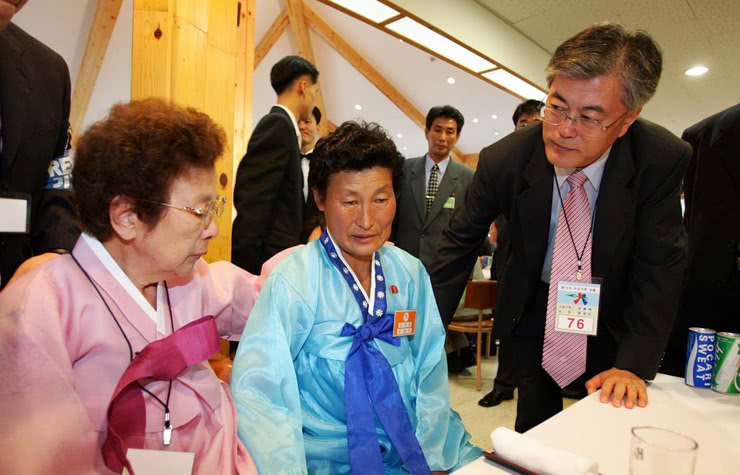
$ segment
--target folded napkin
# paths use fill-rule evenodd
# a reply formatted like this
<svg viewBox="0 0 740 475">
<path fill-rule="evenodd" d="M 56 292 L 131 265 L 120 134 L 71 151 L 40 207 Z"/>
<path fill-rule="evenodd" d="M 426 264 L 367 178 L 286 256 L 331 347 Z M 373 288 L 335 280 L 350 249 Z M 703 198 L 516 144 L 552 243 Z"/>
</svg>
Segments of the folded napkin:
<svg viewBox="0 0 740 475">
<path fill-rule="evenodd" d="M 504 427 L 500 427 L 491 432 L 491 438 L 496 454 L 530 470 L 545 475 L 599 475 L 598 464 L 588 458 L 567 451 L 544 446 L 538 441 Z"/>
</svg>

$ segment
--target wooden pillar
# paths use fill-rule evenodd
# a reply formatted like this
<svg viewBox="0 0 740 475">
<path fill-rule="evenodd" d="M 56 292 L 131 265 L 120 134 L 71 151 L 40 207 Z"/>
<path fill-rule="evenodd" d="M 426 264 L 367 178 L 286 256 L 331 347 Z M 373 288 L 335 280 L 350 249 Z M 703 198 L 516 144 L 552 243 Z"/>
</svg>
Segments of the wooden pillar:
<svg viewBox="0 0 740 475">
<path fill-rule="evenodd" d="M 240 157 L 244 153 L 247 131 L 251 130 L 251 110 L 254 52 L 253 20 L 254 16 L 254 0 L 134 0 L 134 13 L 131 98 L 159 97 L 182 106 L 191 106 L 206 113 L 226 131 L 225 153 L 216 163 L 219 192 L 232 201 L 236 157 Z M 218 221 L 220 235 L 211 242 L 206 260 L 230 260 L 232 208 L 228 205 L 226 211 Z"/>
</svg>

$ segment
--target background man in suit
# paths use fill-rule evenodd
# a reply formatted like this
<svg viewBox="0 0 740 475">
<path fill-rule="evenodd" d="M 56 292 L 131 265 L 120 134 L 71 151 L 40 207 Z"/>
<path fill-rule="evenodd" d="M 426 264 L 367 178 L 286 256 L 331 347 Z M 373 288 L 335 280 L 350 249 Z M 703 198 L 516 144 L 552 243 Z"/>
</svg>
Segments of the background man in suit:
<svg viewBox="0 0 740 475">
<path fill-rule="evenodd" d="M 499 291 L 496 312 L 497 324 L 512 327 L 514 355 L 520 379 L 516 430 L 522 433 L 562 410 L 561 389 L 585 371 L 589 392 L 601 389 L 600 401 L 627 407 L 647 405 L 646 379 L 654 378 L 675 318 L 685 265 L 685 234 L 681 221 L 679 187 L 691 148 L 664 128 L 636 118 L 657 87 L 662 67 L 660 47 L 644 32 L 627 32 L 618 24 L 604 23 L 591 26 L 558 46 L 547 67 L 548 94 L 542 123 L 527 127 L 482 150 L 477 171 L 464 205 L 455 213 L 437 251 L 439 258 L 433 263 L 431 276 L 442 317 L 449 320 L 491 221 L 502 213 L 507 219 L 511 249 Z M 557 284 L 563 281 L 590 283 L 593 277 L 602 279 L 596 336 L 566 332 L 557 322 Z"/>
<path fill-rule="evenodd" d="M 536 124 L 542 120 L 541 113 L 542 102 L 538 100 L 530 99 L 519 104 L 515 110 L 512 117 L 516 130 L 524 128 L 530 125 Z"/>
<path fill-rule="evenodd" d="M 689 128 L 683 133 L 682 138 L 691 144 L 694 152 L 684 179 L 685 208 L 684 221 L 688 234 L 687 256 L 688 262 L 682 302 L 674 329 L 668 344 L 660 372 L 684 377 L 686 358 L 688 328 L 695 326 L 709 328 L 719 331 L 740 332 L 740 161 L 737 156 L 740 145 L 740 103 L 736 105 L 705 119 Z"/>
<path fill-rule="evenodd" d="M 285 56 L 272 67 L 270 75 L 271 84 L 277 95 L 277 104 L 259 122 L 252 133 L 246 153 L 238 168 L 234 192 L 234 201 L 237 212 L 232 234 L 232 262 L 252 273 L 259 274 L 262 264 L 273 255 L 282 250 L 301 243 L 305 203 L 300 156 L 301 137 L 297 121 L 308 117 L 314 106 L 319 71 L 303 57 Z"/>
<path fill-rule="evenodd" d="M 316 142 L 321 134 L 321 120 L 322 114 L 318 107 L 314 106 L 311 114 L 298 121 L 299 130 L 301 135 L 301 165 L 303 176 L 303 191 L 305 202 L 303 231 L 301 241 L 306 242 L 317 227 L 320 229 L 322 224 L 321 218 L 322 214 L 318 209 L 311 191 L 308 184 L 308 175 L 310 162 Z M 319 229 L 317 237 L 322 232 Z"/>
<path fill-rule="evenodd" d="M 460 111 L 448 104 L 431 108 L 427 114 L 425 133 L 428 144 L 428 151 L 426 155 L 405 160 L 404 165 L 404 173 L 398 200 L 393 239 L 395 244 L 421 260 L 428 271 L 435 256 L 442 232 L 447 225 L 454 210 L 463 204 L 467 189 L 473 179 L 473 170 L 451 158 L 450 153 L 457 142 L 464 124 L 464 118 Z"/>
<path fill-rule="evenodd" d="M 62 57 L 10 22 L 13 16 L 27 1 L 0 0 L 0 198 L 8 198 L 30 200 L 29 232 L 21 234 L 0 234 L 0 288 L 5 285 L 21 263 L 32 256 L 42 260 L 71 249 L 79 233 L 72 194 L 71 177 L 72 161 L 67 155 L 70 99 L 70 82 L 68 68 Z"/>
<path fill-rule="evenodd" d="M 428 272 L 435 255 L 442 231 L 446 227 L 455 208 L 461 206 L 473 175 L 472 169 L 452 159 L 450 153 L 459 139 L 465 119 L 458 109 L 448 105 L 430 108 L 426 118 L 425 134 L 428 144 L 428 151 L 426 155 L 405 160 L 403 177 L 397 203 L 397 208 L 391 240 L 398 246 L 421 260 Z M 449 373 L 464 373 L 466 366 L 475 365 L 475 357 L 464 334 L 455 333 L 447 337 L 448 367 Z"/>
</svg>

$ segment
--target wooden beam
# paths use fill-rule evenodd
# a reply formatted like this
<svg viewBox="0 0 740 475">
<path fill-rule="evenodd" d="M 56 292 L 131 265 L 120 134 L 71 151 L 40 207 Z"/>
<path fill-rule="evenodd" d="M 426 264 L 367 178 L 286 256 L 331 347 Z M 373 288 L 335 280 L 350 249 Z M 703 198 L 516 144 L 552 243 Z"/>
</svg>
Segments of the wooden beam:
<svg viewBox="0 0 740 475">
<path fill-rule="evenodd" d="M 419 110 L 396 88 L 356 50 L 312 10 L 304 4 L 304 15 L 309 25 L 315 30 L 343 57 L 364 76 L 408 117 L 424 131 L 426 127 L 426 116 Z M 458 148 L 453 148 L 452 153 L 457 160 L 463 161 L 464 154 Z"/>
<path fill-rule="evenodd" d="M 298 49 L 298 54 L 312 63 L 320 70 L 316 62 L 308 30 L 306 23 L 305 12 L 310 10 L 308 6 L 304 4 L 303 0 L 287 0 L 286 4 L 288 16 L 291 28 L 294 33 Z M 324 116 L 328 118 L 329 114 L 325 107 L 319 84 L 316 96 L 316 106 L 318 106 Z M 322 135 L 327 135 L 323 132 Z"/>
<path fill-rule="evenodd" d="M 254 46 L 254 33 L 256 0 L 239 0 L 239 20 L 237 24 L 235 93 L 234 122 L 235 133 L 234 137 L 233 170 L 238 170 L 238 165 L 246 150 L 252 127 L 253 89 L 256 53 Z M 285 23 L 287 26 L 287 13 L 285 13 Z"/>
<path fill-rule="evenodd" d="M 255 49 L 254 56 L 254 69 L 256 69 L 272 47 L 286 29 L 289 23 L 287 7 L 284 7 L 263 36 Z"/>
<path fill-rule="evenodd" d="M 97 6 L 94 19 L 90 29 L 85 50 L 77 76 L 72 97 L 70 116 L 71 129 L 75 135 L 79 134 L 94 89 L 121 6 L 123 0 L 99 0 Z"/>
</svg>

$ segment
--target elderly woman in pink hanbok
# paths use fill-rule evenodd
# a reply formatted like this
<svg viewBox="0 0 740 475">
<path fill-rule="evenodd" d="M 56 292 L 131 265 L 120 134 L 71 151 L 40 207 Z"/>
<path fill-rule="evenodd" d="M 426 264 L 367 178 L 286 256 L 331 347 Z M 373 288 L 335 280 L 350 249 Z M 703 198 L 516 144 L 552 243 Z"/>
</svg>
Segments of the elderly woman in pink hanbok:
<svg viewBox="0 0 740 475">
<path fill-rule="evenodd" d="M 131 448 L 151 450 L 150 455 L 161 456 L 167 451 L 193 453 L 193 474 L 257 473 L 252 458 L 237 437 L 235 411 L 227 386 L 219 382 L 206 359 L 218 349 L 218 337 L 238 340 L 262 280 L 226 262 L 207 263 L 202 259 L 218 230 L 214 218 L 222 213 L 226 200 L 218 196 L 214 163 L 223 151 L 224 133 L 207 115 L 151 99 L 114 106 L 106 119 L 93 125 L 77 143 L 74 184 L 83 232 L 72 252 L 38 264 L 31 270 L 14 278 L 0 295 L 0 473 L 107 473 L 130 469 Z"/>
</svg>

